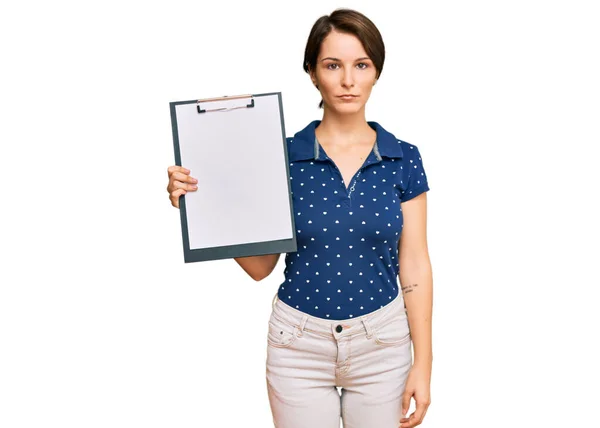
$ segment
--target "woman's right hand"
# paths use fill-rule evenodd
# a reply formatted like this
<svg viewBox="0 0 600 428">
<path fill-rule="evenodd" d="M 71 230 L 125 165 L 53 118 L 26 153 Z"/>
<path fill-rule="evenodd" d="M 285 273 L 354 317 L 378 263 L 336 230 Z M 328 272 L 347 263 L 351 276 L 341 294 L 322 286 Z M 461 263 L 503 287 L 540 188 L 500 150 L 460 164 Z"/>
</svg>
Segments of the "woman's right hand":
<svg viewBox="0 0 600 428">
<path fill-rule="evenodd" d="M 188 175 L 190 171 L 183 167 L 174 165 L 168 167 L 168 173 L 169 181 L 167 189 L 171 203 L 174 207 L 179 208 L 179 199 L 181 195 L 185 195 L 189 191 L 197 191 L 197 179 L 194 178 Z"/>
</svg>

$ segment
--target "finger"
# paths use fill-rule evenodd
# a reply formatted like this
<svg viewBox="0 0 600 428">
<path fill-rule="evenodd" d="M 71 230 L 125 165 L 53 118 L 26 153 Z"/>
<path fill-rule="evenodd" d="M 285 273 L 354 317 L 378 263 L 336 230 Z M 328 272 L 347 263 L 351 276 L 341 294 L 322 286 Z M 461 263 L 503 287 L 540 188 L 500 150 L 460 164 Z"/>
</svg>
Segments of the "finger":
<svg viewBox="0 0 600 428">
<path fill-rule="evenodd" d="M 402 398 L 402 417 L 405 417 L 408 410 L 410 406 L 410 399 L 412 394 L 407 391 L 405 391 Z"/>
<path fill-rule="evenodd" d="M 417 402 L 415 411 L 411 417 L 414 415 L 414 418 L 417 426 L 419 424 L 422 422 L 427 405 L 425 403 Z"/>
<path fill-rule="evenodd" d="M 189 174 L 190 171 L 186 168 L 180 166 L 174 165 L 168 167 L 167 170 L 169 178 L 173 175 L 172 174 L 176 172 L 180 172 L 185 174 Z"/>
<path fill-rule="evenodd" d="M 176 172 L 175 175 L 180 178 L 177 179 L 180 181 L 191 183 L 197 183 L 198 180 L 195 178 L 191 176 L 180 172 Z"/>
<path fill-rule="evenodd" d="M 400 428 L 413 428 L 416 424 L 418 422 L 416 418 L 415 417 L 415 413 L 417 412 L 414 412 L 409 415 L 411 416 L 402 419 L 401 422 Z"/>
<path fill-rule="evenodd" d="M 412 428 L 416 426 L 421 424 L 424 418 L 425 414 L 427 410 L 428 404 L 420 404 L 418 402 L 415 410 L 408 418 L 404 418 L 399 422 L 403 423 L 400 428 Z"/>
<path fill-rule="evenodd" d="M 178 189 L 183 189 L 187 191 L 194 191 L 198 189 L 197 185 L 193 184 L 189 184 L 178 181 L 173 181 L 171 186 L 170 189 L 170 193 Z"/>
<path fill-rule="evenodd" d="M 426 408 L 419 422 L 419 424 L 421 424 L 425 417 L 427 412 L 427 410 Z"/>
<path fill-rule="evenodd" d="M 170 194 L 170 198 L 171 202 L 174 207 L 179 208 L 179 202 L 180 196 L 185 195 L 186 191 L 183 189 L 178 189 L 176 190 Z"/>
<path fill-rule="evenodd" d="M 428 402 L 424 404 L 424 408 L 421 416 L 419 421 L 419 425 L 423 421 L 426 415 L 430 402 Z"/>
<path fill-rule="evenodd" d="M 170 177 L 174 172 L 178 171 L 181 172 L 185 174 L 189 174 L 190 172 L 188 169 L 181 166 L 175 165 L 171 166 L 169 166 L 167 170 Z"/>
<path fill-rule="evenodd" d="M 189 183 L 197 183 L 197 179 L 191 176 L 178 171 L 177 171 L 172 174 L 171 179 L 173 181 L 177 181 Z"/>
</svg>

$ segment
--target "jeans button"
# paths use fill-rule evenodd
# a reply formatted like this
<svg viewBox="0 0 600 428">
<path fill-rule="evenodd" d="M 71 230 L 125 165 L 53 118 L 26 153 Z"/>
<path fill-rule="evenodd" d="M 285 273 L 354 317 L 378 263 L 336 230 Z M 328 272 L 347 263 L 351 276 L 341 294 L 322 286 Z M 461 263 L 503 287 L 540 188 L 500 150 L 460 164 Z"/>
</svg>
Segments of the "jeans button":
<svg viewBox="0 0 600 428">
<path fill-rule="evenodd" d="M 336 327 L 336 331 L 339 333 L 342 332 L 343 328 L 341 325 L 339 325 Z"/>
</svg>

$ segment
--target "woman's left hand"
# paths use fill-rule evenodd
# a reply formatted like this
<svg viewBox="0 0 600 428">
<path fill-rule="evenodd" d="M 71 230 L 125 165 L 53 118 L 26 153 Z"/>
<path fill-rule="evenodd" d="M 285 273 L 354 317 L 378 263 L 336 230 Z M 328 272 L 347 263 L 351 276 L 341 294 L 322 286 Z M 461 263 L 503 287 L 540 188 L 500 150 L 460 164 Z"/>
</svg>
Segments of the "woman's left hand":
<svg viewBox="0 0 600 428">
<path fill-rule="evenodd" d="M 406 385 L 402 400 L 402 416 L 399 427 L 402 428 L 412 428 L 422 423 L 430 403 L 430 388 L 431 368 L 431 364 L 423 364 L 415 363 L 411 368 L 406 383 Z M 416 404 L 416 409 L 409 417 L 405 417 L 410 405 L 410 400 L 412 396 Z"/>
</svg>

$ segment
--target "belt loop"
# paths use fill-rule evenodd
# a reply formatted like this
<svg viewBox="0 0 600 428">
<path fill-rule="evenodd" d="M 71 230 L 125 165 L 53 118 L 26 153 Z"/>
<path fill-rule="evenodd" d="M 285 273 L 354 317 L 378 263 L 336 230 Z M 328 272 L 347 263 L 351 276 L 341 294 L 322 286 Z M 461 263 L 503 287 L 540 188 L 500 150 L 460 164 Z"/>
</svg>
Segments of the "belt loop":
<svg viewBox="0 0 600 428">
<path fill-rule="evenodd" d="M 371 327 L 367 318 L 367 316 L 363 316 L 362 315 L 361 320 L 363 323 L 366 330 L 366 335 L 367 339 L 371 339 L 372 335 L 372 331 Z"/>
<path fill-rule="evenodd" d="M 307 315 L 303 315 L 303 317 L 300 323 L 299 329 L 298 332 L 298 337 L 301 337 L 303 334 L 304 329 L 308 319 L 308 317 Z"/>
</svg>

